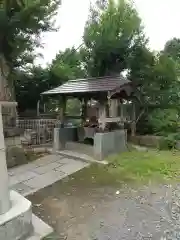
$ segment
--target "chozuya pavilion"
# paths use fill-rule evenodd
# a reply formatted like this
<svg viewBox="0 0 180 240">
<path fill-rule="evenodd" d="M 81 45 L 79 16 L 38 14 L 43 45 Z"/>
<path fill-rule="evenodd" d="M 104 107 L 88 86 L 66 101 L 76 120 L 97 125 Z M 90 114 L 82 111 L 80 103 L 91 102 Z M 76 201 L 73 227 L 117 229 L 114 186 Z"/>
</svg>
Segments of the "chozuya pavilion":
<svg viewBox="0 0 180 240">
<path fill-rule="evenodd" d="M 101 160 L 111 154 L 126 150 L 127 135 L 123 125 L 129 121 L 131 127 L 132 135 L 135 130 L 134 121 L 135 123 L 135 107 L 133 101 L 131 101 L 131 110 L 129 116 L 125 115 L 124 106 L 123 102 L 132 99 L 134 91 L 134 88 L 131 81 L 121 76 L 112 76 L 108 77 L 94 78 L 71 80 L 56 88 L 46 91 L 41 94 L 45 102 L 46 96 L 60 98 L 61 106 L 60 116 L 61 124 L 61 128 L 54 131 L 54 145 L 57 151 L 62 148 L 66 149 L 66 143 L 71 142 L 72 131 L 76 131 L 78 137 L 77 141 L 80 142 L 87 138 L 91 138 L 94 143 L 92 149 L 93 154 L 96 159 Z M 66 120 L 74 117 L 66 115 L 66 101 L 71 98 L 77 98 L 81 103 L 81 120 L 81 124 L 75 128 L 77 129 L 66 127 Z M 89 103 L 96 100 L 97 106 L 96 111 L 88 111 L 89 107 Z"/>
</svg>

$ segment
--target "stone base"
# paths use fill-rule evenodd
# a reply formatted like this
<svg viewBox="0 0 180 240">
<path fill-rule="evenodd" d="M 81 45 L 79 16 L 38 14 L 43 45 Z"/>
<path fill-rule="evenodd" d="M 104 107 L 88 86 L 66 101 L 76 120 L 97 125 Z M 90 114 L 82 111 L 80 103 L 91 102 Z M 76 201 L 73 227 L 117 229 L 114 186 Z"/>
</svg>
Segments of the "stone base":
<svg viewBox="0 0 180 240">
<path fill-rule="evenodd" d="M 61 150 L 64 150 L 66 147 L 66 143 L 70 141 L 71 142 L 76 141 L 78 140 L 77 133 L 77 128 L 75 127 L 66 127 L 62 128 L 54 128 L 54 139 L 53 146 L 54 152 Z"/>
<path fill-rule="evenodd" d="M 116 131 L 101 133 L 96 133 L 94 139 L 94 155 L 96 159 L 101 160 L 105 159 L 106 158 L 111 154 L 116 154 L 127 150 L 127 137 L 126 130 L 114 130 Z"/>
<path fill-rule="evenodd" d="M 133 144 L 142 146 L 151 147 L 159 148 L 161 144 L 162 140 L 163 142 L 163 138 L 162 136 L 146 135 L 137 135 L 135 136 L 129 136 L 129 139 Z"/>
<path fill-rule="evenodd" d="M 14 240 L 18 240 L 25 239 L 29 236 L 30 236 L 33 230 L 32 221 L 32 217 L 31 202 L 26 199 L 19 194 L 14 191 L 10 191 L 10 198 L 12 206 L 10 210 L 6 213 L 2 215 L 0 215 L 0 239 Z"/>
<path fill-rule="evenodd" d="M 32 222 L 34 231 L 32 235 L 30 235 L 32 236 L 26 239 L 27 240 L 40 240 L 43 239 L 41 240 L 45 239 L 43 238 L 49 235 L 53 232 L 53 230 L 50 226 L 43 222 L 43 221 L 33 214 L 32 217 Z"/>
<path fill-rule="evenodd" d="M 32 214 L 32 210 L 31 208 L 32 206 L 30 201 L 26 199 L 15 191 L 11 191 L 10 193 L 10 197 L 11 203 L 12 205 L 10 210 L 6 213 L 2 215 L 0 215 L 0 239 L 5 240 L 24 240 L 33 235 L 34 231 Z"/>
</svg>

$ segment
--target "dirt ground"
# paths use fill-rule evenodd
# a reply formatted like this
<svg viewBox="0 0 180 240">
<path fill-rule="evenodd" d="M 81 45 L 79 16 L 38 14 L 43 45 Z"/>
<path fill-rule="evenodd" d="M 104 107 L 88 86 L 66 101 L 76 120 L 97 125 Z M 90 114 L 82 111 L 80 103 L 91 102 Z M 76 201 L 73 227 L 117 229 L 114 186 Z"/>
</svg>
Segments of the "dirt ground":
<svg viewBox="0 0 180 240">
<path fill-rule="evenodd" d="M 29 197 L 33 204 L 33 212 L 54 228 L 55 233 L 47 239 L 88 240 L 90 239 L 95 240 L 132 240 L 151 239 L 155 240 L 176 239 L 180 239 L 180 228 L 179 224 L 180 216 L 180 188 L 178 185 L 174 186 L 164 184 L 157 187 L 151 186 L 145 186 L 138 189 L 132 189 L 125 185 L 119 188 L 107 187 L 82 187 L 66 185 L 62 180 L 40 191 Z M 69 181 L 67 179 L 63 181 Z"/>
</svg>

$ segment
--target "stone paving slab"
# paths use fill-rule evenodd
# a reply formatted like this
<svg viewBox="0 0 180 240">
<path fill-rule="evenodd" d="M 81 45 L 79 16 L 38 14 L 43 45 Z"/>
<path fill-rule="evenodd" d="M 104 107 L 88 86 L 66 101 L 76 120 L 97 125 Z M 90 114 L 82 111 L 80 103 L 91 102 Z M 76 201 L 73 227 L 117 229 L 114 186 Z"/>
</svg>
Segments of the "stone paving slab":
<svg viewBox="0 0 180 240">
<path fill-rule="evenodd" d="M 32 191 L 34 189 L 30 187 L 23 183 L 19 183 L 14 185 L 10 188 L 13 190 L 21 194 L 22 195 L 23 195 L 27 193 Z"/>
<path fill-rule="evenodd" d="M 60 155 L 47 155 L 45 156 L 40 158 L 33 163 L 37 166 L 43 166 L 56 162 L 62 158 L 62 156 Z"/>
<path fill-rule="evenodd" d="M 43 188 L 49 185 L 50 185 L 66 176 L 67 175 L 63 172 L 52 170 L 50 171 L 45 173 L 38 176 L 38 177 L 25 181 L 24 184 L 25 184 L 30 187 L 32 188 L 36 188 L 38 189 Z"/>
<path fill-rule="evenodd" d="M 63 165 L 58 162 L 54 162 L 46 165 L 41 165 L 41 166 L 34 169 L 32 171 L 38 174 L 43 174 L 49 172 L 49 171 L 59 167 L 63 167 L 61 166 Z"/>
<path fill-rule="evenodd" d="M 10 177 L 13 176 L 17 175 L 21 173 L 23 173 L 27 171 L 31 170 L 37 167 L 35 163 L 27 163 L 29 164 L 25 164 L 18 167 L 14 167 L 10 169 L 8 169 L 8 174 Z"/>
<path fill-rule="evenodd" d="M 75 151 L 65 150 L 60 150 L 62 151 L 58 151 L 56 152 L 67 158 L 72 157 L 70 158 L 76 159 L 90 163 L 96 163 L 106 165 L 109 163 L 105 160 L 100 160 L 102 161 L 97 160 L 90 156 L 86 154 L 80 153 Z"/>
<path fill-rule="evenodd" d="M 78 162 L 72 158 L 71 159 L 66 157 L 64 157 L 56 161 L 59 162 L 61 164 L 71 164 L 75 162 Z"/>
<path fill-rule="evenodd" d="M 89 165 L 90 164 L 70 157 L 64 157 L 59 154 L 51 154 L 53 155 L 48 155 L 40 158 L 32 163 L 13 168 L 8 170 L 9 180 L 9 187 L 14 190 L 25 196 L 29 194 L 33 193 L 60 180 L 65 177 Z"/>
<path fill-rule="evenodd" d="M 10 177 L 9 178 L 10 185 L 12 185 L 23 182 L 24 181 L 34 178 L 38 176 L 39 175 L 32 171 L 25 171 L 24 173 L 20 173 Z"/>
<path fill-rule="evenodd" d="M 82 162 L 78 161 L 74 161 L 70 164 L 64 164 L 63 166 L 59 167 L 58 167 L 54 170 L 62 171 L 68 175 L 78 171 L 82 169 Z M 83 162 L 83 166 L 88 166 L 88 164 L 84 163 Z"/>
</svg>

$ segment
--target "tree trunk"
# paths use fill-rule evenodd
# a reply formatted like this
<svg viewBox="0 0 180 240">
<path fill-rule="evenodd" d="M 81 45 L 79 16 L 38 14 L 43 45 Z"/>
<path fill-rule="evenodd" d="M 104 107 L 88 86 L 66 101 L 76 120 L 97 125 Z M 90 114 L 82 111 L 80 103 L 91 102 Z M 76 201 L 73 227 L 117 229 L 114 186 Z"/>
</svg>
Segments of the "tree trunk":
<svg viewBox="0 0 180 240">
<path fill-rule="evenodd" d="M 13 84 L 10 84 L 10 82 L 8 80 L 10 73 L 10 69 L 7 63 L 6 64 L 6 60 L 3 55 L 0 55 L 0 101 L 15 101 L 15 98 Z M 15 123 L 17 114 L 16 109 L 15 107 L 8 108 L 3 107 L 2 110 L 4 125 L 13 126 Z"/>
<path fill-rule="evenodd" d="M 8 83 L 8 79 L 10 72 L 8 65 L 6 63 L 5 59 L 1 54 L 0 57 L 0 101 L 8 101 L 12 100 L 11 97 L 11 93 Z"/>
</svg>

